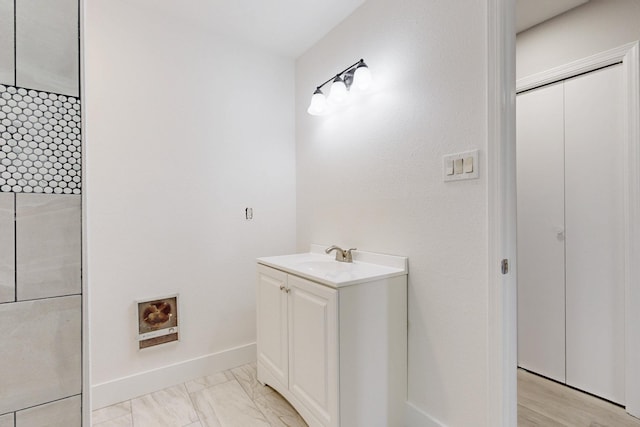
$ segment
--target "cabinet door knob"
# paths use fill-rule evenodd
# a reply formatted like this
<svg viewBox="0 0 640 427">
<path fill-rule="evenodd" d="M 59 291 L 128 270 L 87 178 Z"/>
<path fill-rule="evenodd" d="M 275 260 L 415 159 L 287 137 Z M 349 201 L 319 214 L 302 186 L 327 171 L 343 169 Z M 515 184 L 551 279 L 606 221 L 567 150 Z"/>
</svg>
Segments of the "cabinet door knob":
<svg viewBox="0 0 640 427">
<path fill-rule="evenodd" d="M 286 293 L 290 293 L 290 288 L 287 288 L 286 291 Z"/>
<path fill-rule="evenodd" d="M 280 289 L 282 291 L 286 289 L 284 285 L 283 287 L 281 284 Z"/>
</svg>

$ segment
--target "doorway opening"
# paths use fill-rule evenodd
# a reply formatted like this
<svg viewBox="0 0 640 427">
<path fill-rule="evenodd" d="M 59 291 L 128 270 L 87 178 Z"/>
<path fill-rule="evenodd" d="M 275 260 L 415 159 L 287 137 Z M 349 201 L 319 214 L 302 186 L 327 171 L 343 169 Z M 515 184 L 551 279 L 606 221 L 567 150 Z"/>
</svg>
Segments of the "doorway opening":
<svg viewBox="0 0 640 427">
<path fill-rule="evenodd" d="M 526 351 L 523 337 L 518 338 L 519 361 L 522 366 L 549 378 L 592 393 L 604 398 L 625 406 L 627 412 L 635 416 L 640 416 L 640 409 L 637 405 L 639 393 L 637 377 L 638 344 L 631 338 L 640 334 L 640 324 L 636 315 L 640 302 L 638 296 L 639 276 L 635 266 L 638 255 L 638 204 L 640 200 L 640 189 L 638 183 L 638 171 L 640 167 L 640 142 L 639 137 L 640 95 L 638 85 L 639 66 L 638 55 L 638 43 L 634 42 L 614 49 L 519 79 L 516 84 L 516 90 L 519 94 L 550 92 L 549 88 L 557 88 L 561 81 L 578 81 L 582 77 L 596 74 L 601 71 L 619 67 L 619 78 L 622 84 L 619 115 L 622 129 L 621 134 L 622 145 L 619 157 L 615 164 L 608 166 L 608 170 L 615 169 L 621 176 L 620 201 L 621 217 L 619 233 L 620 243 L 618 255 L 614 257 L 620 268 L 620 307 L 609 315 L 613 317 L 618 316 L 619 324 L 603 335 L 608 339 L 612 335 L 618 334 L 620 353 L 615 364 L 619 369 L 617 380 L 607 380 L 611 382 L 617 382 L 616 391 L 602 391 L 601 387 L 592 388 L 576 376 L 578 361 L 584 359 L 576 349 L 574 335 L 576 322 L 582 324 L 588 323 L 589 317 L 574 316 L 576 312 L 572 302 L 563 301 L 557 304 L 561 310 L 562 322 L 557 323 L 557 328 L 546 324 L 546 331 L 553 332 L 563 340 L 561 346 L 556 348 L 562 360 L 556 360 L 556 366 L 546 371 L 538 366 L 537 356 L 523 361 L 522 353 Z M 571 254 L 562 246 L 562 266 L 555 277 L 567 282 L 566 288 L 561 289 L 567 293 L 561 298 L 569 298 L 569 294 L 581 293 L 584 280 L 576 282 L 575 267 L 581 268 L 583 274 L 591 269 L 598 269 L 598 264 L 607 254 L 588 262 L 583 259 L 576 261 L 574 247 Z M 528 291 L 521 286 L 533 270 L 523 261 L 525 253 L 519 242 L 518 248 L 520 252 L 517 267 L 518 280 L 523 283 L 518 285 L 519 300 L 532 295 L 522 295 Z M 522 196 L 518 193 L 518 216 L 530 214 L 533 220 L 539 222 L 544 215 L 522 202 Z M 565 245 L 565 217 L 551 230 L 557 234 L 556 242 Z M 570 184 L 577 188 L 586 187 L 590 185 L 584 175 Z M 549 312 L 554 311 L 544 306 L 545 313 L 533 313 L 533 317 L 538 316 L 540 321 L 550 321 Z M 550 177 L 548 167 L 541 166 L 538 175 L 542 181 Z M 521 322 L 519 333 L 523 323 L 531 323 L 531 319 L 523 319 L 522 306 L 518 304 L 516 312 L 520 311 L 517 316 Z M 531 227 L 521 229 L 521 223 L 518 227 L 518 238 L 524 239 L 524 234 L 533 231 Z M 567 272 L 564 265 L 570 257 L 575 265 L 572 273 Z M 564 200 L 566 178 L 563 176 L 560 192 Z M 574 209 L 574 204 L 562 201 L 562 209 Z M 600 177 L 594 170 L 593 183 L 600 183 Z M 540 350 L 542 358 L 548 357 L 548 350 Z M 580 297 L 583 301 L 591 297 L 584 292 Z M 549 273 L 554 267 L 547 268 L 545 263 L 544 273 Z M 528 377 L 526 373 L 519 372 L 518 378 Z M 598 349 L 598 343 L 589 343 L 593 348 Z M 597 326 L 603 324 L 603 318 L 596 321 Z M 556 122 L 564 126 L 564 117 Z M 596 292 L 591 298 L 602 298 Z M 576 92 L 582 95 L 584 87 Z M 599 313 L 594 313 L 593 318 L 597 319 Z M 549 284 L 549 279 L 539 283 Z M 518 167 L 520 167 L 520 155 L 518 155 Z M 569 287 L 569 275 L 573 281 Z M 508 321 L 517 322 L 514 317 Z M 565 128 L 561 132 L 565 138 Z M 573 348 L 569 350 L 571 340 Z M 605 157 L 609 150 L 604 150 Z M 564 89 L 559 92 L 565 95 Z M 604 197 L 603 204 L 608 201 Z M 541 236 L 539 228 L 537 236 Z M 600 245 L 592 244 L 592 248 Z M 561 107 L 564 108 L 565 98 Z M 548 250 L 544 255 L 549 255 Z"/>
</svg>

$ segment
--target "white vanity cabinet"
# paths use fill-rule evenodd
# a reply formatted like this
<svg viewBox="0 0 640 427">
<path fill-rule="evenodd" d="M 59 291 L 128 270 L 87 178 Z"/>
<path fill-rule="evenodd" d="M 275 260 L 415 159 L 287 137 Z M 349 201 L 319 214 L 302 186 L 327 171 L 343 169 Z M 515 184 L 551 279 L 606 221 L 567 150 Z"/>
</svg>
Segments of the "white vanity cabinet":
<svg viewBox="0 0 640 427">
<path fill-rule="evenodd" d="M 336 316 L 337 298 L 338 291 L 260 264 L 258 276 L 258 363 L 262 372 L 263 366 L 273 377 L 259 375 L 259 379 L 265 382 L 285 395 L 275 384 L 274 379 L 281 386 L 286 386 L 288 392 L 320 421 L 319 425 L 328 426 L 338 425 L 335 421 L 337 417 L 337 320 Z"/>
<path fill-rule="evenodd" d="M 366 263 L 354 261 L 353 265 L 340 264 L 324 254 L 309 254 L 258 259 L 257 312 L 257 358 L 258 380 L 274 388 L 292 404 L 310 426 L 342 427 L 383 427 L 404 425 L 403 417 L 406 398 L 407 303 L 406 296 L 406 258 L 393 257 L 404 262 L 404 268 L 385 267 L 372 274 L 360 274 L 370 266 Z M 294 268 L 286 262 L 293 260 L 307 258 Z"/>
</svg>

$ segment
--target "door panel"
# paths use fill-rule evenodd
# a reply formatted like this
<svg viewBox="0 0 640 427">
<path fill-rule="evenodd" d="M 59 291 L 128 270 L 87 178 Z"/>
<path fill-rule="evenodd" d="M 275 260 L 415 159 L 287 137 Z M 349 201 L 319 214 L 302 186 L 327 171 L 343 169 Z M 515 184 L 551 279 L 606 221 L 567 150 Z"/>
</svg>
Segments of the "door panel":
<svg viewBox="0 0 640 427">
<path fill-rule="evenodd" d="M 618 65 L 565 81 L 566 219 L 566 282 L 567 384 L 622 404 L 624 400 L 624 173 L 622 66 Z"/>
<path fill-rule="evenodd" d="M 258 360 L 286 387 L 288 383 L 288 345 L 287 308 L 287 295 L 284 291 L 287 286 L 287 274 L 264 266 L 258 266 L 257 336 Z"/>
<path fill-rule="evenodd" d="M 337 290 L 317 284 L 289 275 L 289 324 L 290 344 L 289 367 L 289 387 L 293 394 L 297 397 L 327 426 L 337 425 L 338 379 L 337 364 L 337 325 L 336 320 Z"/>
<path fill-rule="evenodd" d="M 518 365 L 558 381 L 565 382 L 565 299 L 564 288 L 565 274 L 563 230 L 564 224 L 564 154 L 563 89 L 562 82 L 518 95 L 517 100 L 517 206 L 518 300 Z"/>
</svg>

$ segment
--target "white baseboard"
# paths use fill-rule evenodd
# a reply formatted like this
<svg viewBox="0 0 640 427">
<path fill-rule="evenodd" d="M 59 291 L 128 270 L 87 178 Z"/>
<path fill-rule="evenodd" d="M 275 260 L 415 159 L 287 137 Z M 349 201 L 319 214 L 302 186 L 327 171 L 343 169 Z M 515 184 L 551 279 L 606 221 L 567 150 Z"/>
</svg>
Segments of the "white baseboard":
<svg viewBox="0 0 640 427">
<path fill-rule="evenodd" d="M 444 425 L 426 413 L 410 402 L 406 402 L 406 427 L 445 427 Z"/>
<path fill-rule="evenodd" d="M 92 411 L 156 391 L 200 377 L 218 372 L 256 361 L 256 343 L 246 345 L 192 359 L 125 377 L 94 385 L 91 388 L 91 401 Z"/>
</svg>

